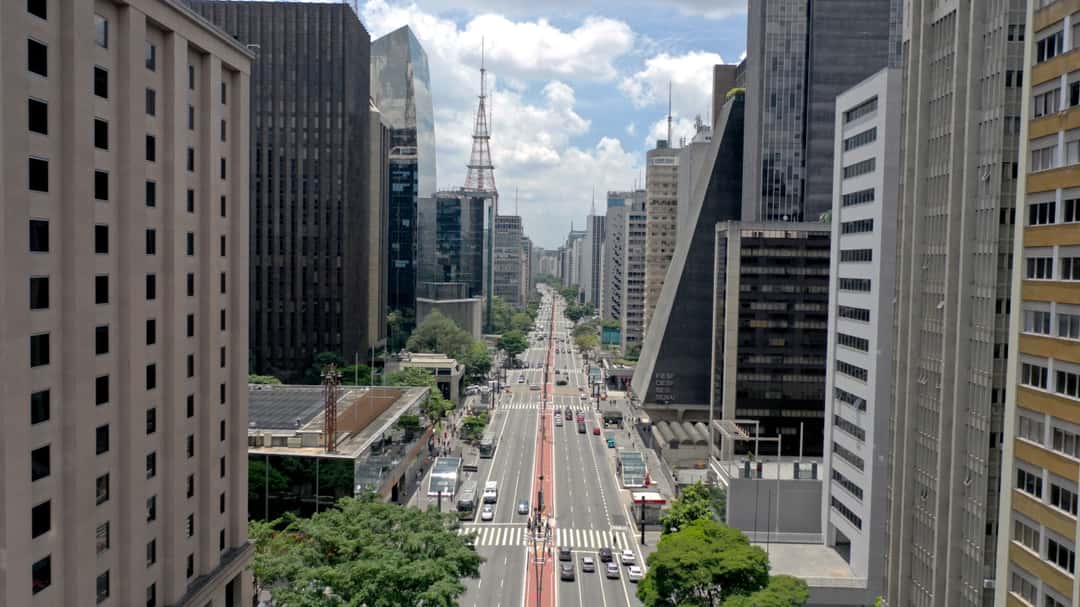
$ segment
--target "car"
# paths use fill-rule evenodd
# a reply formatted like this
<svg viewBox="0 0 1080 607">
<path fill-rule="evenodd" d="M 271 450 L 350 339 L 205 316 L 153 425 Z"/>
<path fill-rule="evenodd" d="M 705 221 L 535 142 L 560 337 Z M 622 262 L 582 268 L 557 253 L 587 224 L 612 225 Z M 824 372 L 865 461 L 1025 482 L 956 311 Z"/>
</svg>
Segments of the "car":
<svg viewBox="0 0 1080 607">
<path fill-rule="evenodd" d="M 537 384 L 534 384 L 530 385 L 530 390 L 533 391 L 538 391 L 540 390 L 540 386 Z"/>
<path fill-rule="evenodd" d="M 563 546 L 559 548 L 559 561 L 571 561 L 572 557 L 571 548 Z"/>
<path fill-rule="evenodd" d="M 564 414 L 567 419 L 572 419 L 573 417 L 573 410 L 568 405 L 564 410 Z"/>
<path fill-rule="evenodd" d="M 524 375 L 522 375 L 517 378 L 517 383 L 521 384 L 524 383 L 525 383 L 525 379 Z"/>
<path fill-rule="evenodd" d="M 557 427 L 561 427 L 565 424 L 563 424 L 563 420 L 561 416 L 556 415 L 554 418 L 554 425 Z"/>
<path fill-rule="evenodd" d="M 581 401 L 585 401 L 589 400 L 589 396 L 583 393 L 579 397 Z"/>
<path fill-rule="evenodd" d="M 594 426 L 592 433 L 592 434 L 596 436 L 600 436 L 601 434 L 601 430 L 599 426 Z"/>
<path fill-rule="evenodd" d="M 610 579 L 619 579 L 620 575 L 618 566 L 614 563 L 609 562 L 606 566 L 606 577 Z"/>
<path fill-rule="evenodd" d="M 577 429 L 578 433 L 582 433 L 583 434 L 587 432 L 586 426 L 584 422 L 578 422 L 577 425 Z"/>
<path fill-rule="evenodd" d="M 594 558 L 590 556 L 584 556 L 581 561 L 581 568 L 583 572 L 592 573 L 596 571 L 596 562 Z"/>
<path fill-rule="evenodd" d="M 481 521 L 492 521 L 494 517 L 494 509 L 492 505 L 486 504 L 483 508 L 481 512 Z"/>
<path fill-rule="evenodd" d="M 563 563 L 560 567 L 560 580 L 565 581 L 574 581 L 575 577 L 574 568 L 572 564 Z"/>
<path fill-rule="evenodd" d="M 584 386 L 579 386 L 578 388 L 579 392 L 584 392 L 585 389 Z"/>
<path fill-rule="evenodd" d="M 488 481 L 485 485 L 482 496 L 482 500 L 484 504 L 493 504 L 497 502 L 498 491 L 497 486 L 497 481 Z"/>
<path fill-rule="evenodd" d="M 530 510 L 528 501 L 523 500 L 518 503 L 517 508 L 517 513 L 523 515 L 528 515 Z"/>
<path fill-rule="evenodd" d="M 635 565 L 628 568 L 628 579 L 632 582 L 636 582 L 640 581 L 643 577 L 643 572 L 640 566 Z"/>
<path fill-rule="evenodd" d="M 629 549 L 624 549 L 621 554 L 621 560 L 622 564 L 627 565 L 631 565 L 635 564 L 635 557 L 633 551 Z"/>
<path fill-rule="evenodd" d="M 584 413 L 579 411 L 576 417 L 576 421 L 580 423 L 585 421 L 585 418 Z"/>
</svg>

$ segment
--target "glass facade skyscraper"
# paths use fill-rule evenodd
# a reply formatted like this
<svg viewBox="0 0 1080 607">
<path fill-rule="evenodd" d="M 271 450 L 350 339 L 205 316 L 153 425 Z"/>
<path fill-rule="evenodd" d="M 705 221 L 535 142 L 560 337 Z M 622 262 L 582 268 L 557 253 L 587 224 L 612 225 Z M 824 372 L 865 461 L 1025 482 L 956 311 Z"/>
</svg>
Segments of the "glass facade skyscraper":
<svg viewBox="0 0 1080 607">
<path fill-rule="evenodd" d="M 409 27 L 404 26 L 372 42 L 371 47 L 371 96 L 391 127 L 390 176 L 390 195 L 388 228 L 388 265 L 389 305 L 392 310 L 411 311 L 415 306 L 417 274 L 418 199 L 434 194 L 436 183 L 434 122 L 427 54 Z"/>
</svg>

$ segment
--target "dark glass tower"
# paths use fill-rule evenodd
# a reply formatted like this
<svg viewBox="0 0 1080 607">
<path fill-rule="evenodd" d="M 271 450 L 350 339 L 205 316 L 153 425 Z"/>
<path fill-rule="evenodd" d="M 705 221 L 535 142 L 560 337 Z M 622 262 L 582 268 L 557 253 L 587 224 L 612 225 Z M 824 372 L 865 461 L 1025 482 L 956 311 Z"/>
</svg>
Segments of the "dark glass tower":
<svg viewBox="0 0 1080 607">
<path fill-rule="evenodd" d="M 369 327 L 365 316 L 349 312 L 367 308 L 371 248 L 367 246 L 370 217 L 369 148 L 370 37 L 351 7 L 345 4 L 225 1 L 221 2 L 191 2 L 195 9 L 256 52 L 251 81 L 251 159 L 250 344 L 255 370 L 294 379 L 311 365 L 314 353 L 334 350 L 348 359 L 365 352 L 378 339 L 378 327 Z"/>
<path fill-rule="evenodd" d="M 391 127 L 389 219 L 388 223 L 389 307 L 411 316 L 415 308 L 418 248 L 418 198 L 433 195 L 436 185 L 435 144 L 433 112 L 427 54 L 409 27 L 405 26 L 371 42 L 371 96 Z"/>
</svg>

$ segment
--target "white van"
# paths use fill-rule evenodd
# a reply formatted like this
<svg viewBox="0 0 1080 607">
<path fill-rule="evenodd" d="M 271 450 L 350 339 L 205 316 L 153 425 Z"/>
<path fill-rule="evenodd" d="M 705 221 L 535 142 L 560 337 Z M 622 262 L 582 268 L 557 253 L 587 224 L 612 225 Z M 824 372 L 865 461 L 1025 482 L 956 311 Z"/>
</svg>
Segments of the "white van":
<svg viewBox="0 0 1080 607">
<path fill-rule="evenodd" d="M 483 503 L 496 503 L 497 499 L 497 481 L 487 481 L 485 485 L 483 493 Z"/>
</svg>

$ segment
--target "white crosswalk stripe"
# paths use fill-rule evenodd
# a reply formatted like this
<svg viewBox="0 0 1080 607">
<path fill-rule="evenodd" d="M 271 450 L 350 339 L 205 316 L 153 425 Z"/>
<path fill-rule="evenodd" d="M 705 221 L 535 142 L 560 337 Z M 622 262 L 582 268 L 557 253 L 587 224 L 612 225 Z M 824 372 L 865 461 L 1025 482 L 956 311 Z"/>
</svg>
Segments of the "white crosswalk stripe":
<svg viewBox="0 0 1080 607">
<path fill-rule="evenodd" d="M 525 545 L 525 527 L 511 527 L 492 525 L 470 524 L 462 527 L 457 533 L 461 534 L 472 533 L 476 534 L 475 545 L 479 547 L 484 546 L 502 546 Z"/>
<path fill-rule="evenodd" d="M 603 547 L 609 547 L 618 552 L 633 545 L 625 531 L 610 532 L 591 529 L 556 528 L 556 547 L 568 547 L 574 550 L 597 550 Z M 474 533 L 476 537 L 475 542 L 476 547 L 486 547 L 526 545 L 530 542 L 526 527 L 477 524 L 467 524 L 458 530 L 458 534 Z"/>
</svg>

